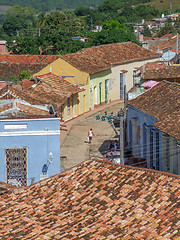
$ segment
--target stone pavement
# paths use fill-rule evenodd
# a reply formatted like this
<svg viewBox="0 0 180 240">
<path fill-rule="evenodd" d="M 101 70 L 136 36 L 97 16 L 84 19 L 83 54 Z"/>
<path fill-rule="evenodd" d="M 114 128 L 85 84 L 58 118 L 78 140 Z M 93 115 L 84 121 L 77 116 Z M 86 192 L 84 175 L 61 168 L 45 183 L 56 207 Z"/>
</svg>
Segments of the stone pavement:
<svg viewBox="0 0 180 240">
<path fill-rule="evenodd" d="M 124 105 L 122 100 L 118 100 L 102 106 L 84 114 L 81 116 L 66 123 L 68 131 L 67 132 L 61 131 L 61 172 L 76 165 L 88 159 L 93 156 L 96 156 L 102 158 L 103 156 L 103 152 L 108 150 L 109 140 L 115 140 L 115 132 L 107 121 L 96 120 L 96 114 L 104 115 L 105 110 L 109 114 L 113 111 L 115 115 L 120 109 Z M 87 138 L 88 132 L 91 127 L 95 135 L 91 144 L 87 143 Z"/>
</svg>

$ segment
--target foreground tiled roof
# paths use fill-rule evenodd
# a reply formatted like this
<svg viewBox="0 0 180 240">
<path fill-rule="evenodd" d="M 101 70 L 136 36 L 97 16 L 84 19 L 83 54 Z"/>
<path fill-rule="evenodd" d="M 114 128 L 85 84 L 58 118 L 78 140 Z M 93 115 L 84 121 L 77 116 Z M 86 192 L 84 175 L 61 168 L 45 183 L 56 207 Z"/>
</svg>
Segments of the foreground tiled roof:
<svg viewBox="0 0 180 240">
<path fill-rule="evenodd" d="M 180 66 L 166 66 L 165 68 L 159 69 L 150 70 L 146 70 L 143 76 L 143 79 L 146 80 L 167 80 L 171 81 L 170 79 L 172 79 L 172 81 L 173 81 L 180 82 Z"/>
<path fill-rule="evenodd" d="M 180 226 L 180 180 L 179 176 L 160 172 L 115 164 L 98 160 L 89 160 L 62 173 L 48 179 L 32 185 L 24 189 L 20 189 L 14 193 L 3 195 L 0 199 L 0 239 L 28 239 L 32 240 L 39 239 L 85 239 L 121 239 L 125 240 L 132 239 L 178 239 Z"/>
<path fill-rule="evenodd" d="M 11 193 L 9 192 L 14 191 L 12 190 L 16 188 L 16 187 L 12 185 L 2 182 L 0 182 L 0 195 L 2 195 L 6 193 Z"/>
<path fill-rule="evenodd" d="M 156 54 L 139 46 L 134 43 L 130 42 L 126 42 L 122 43 L 117 43 L 104 45 L 83 49 L 75 53 L 67 54 L 60 57 L 78 69 L 84 72 L 90 73 L 91 74 L 110 68 L 112 65 L 128 63 L 128 62 L 144 60 L 145 59 L 149 59 L 158 57 Z"/>
<path fill-rule="evenodd" d="M 128 100 L 128 104 L 142 111 L 143 112 L 156 118 L 157 120 L 153 125 L 159 130 L 168 134 L 179 140 L 180 140 L 180 84 L 163 81 L 158 84 L 143 94 L 132 100 Z"/>
<path fill-rule="evenodd" d="M 3 80 L 8 80 L 13 77 L 17 77 L 23 70 L 30 70 L 32 73 L 33 74 L 37 72 L 38 72 L 45 67 L 50 63 L 58 58 L 60 56 L 54 55 L 8 55 L 0 55 L 0 79 Z"/>
</svg>

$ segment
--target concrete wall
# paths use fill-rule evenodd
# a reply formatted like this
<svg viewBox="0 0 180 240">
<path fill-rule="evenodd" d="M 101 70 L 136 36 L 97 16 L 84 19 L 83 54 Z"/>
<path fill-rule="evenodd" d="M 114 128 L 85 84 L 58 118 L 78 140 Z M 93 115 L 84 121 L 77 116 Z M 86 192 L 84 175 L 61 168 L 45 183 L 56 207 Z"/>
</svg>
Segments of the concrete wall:
<svg viewBox="0 0 180 240">
<path fill-rule="evenodd" d="M 139 61 L 125 64 L 121 65 L 113 66 L 111 70 L 112 72 L 111 76 L 112 82 L 111 99 L 112 101 L 120 98 L 120 73 L 122 70 L 126 70 L 128 72 L 124 75 L 126 75 L 126 79 L 124 84 L 126 84 L 126 88 L 127 92 L 133 87 L 133 69 L 140 67 L 145 64 L 149 62 L 154 62 L 160 59 L 158 58 L 154 59 L 152 59 L 143 61 Z"/>
<path fill-rule="evenodd" d="M 16 148 L 27 147 L 27 155 L 28 182 L 28 186 L 31 182 L 31 178 L 35 177 L 35 182 L 39 181 L 39 177 L 42 173 L 42 169 L 43 165 L 47 163 L 47 161 L 50 151 L 53 155 L 53 162 L 49 165 L 48 172 L 48 176 L 54 175 L 60 172 L 60 118 L 52 119 L 48 119 L 42 119 L 20 120 L 0 120 L 0 177 L 0 181 L 6 182 L 5 150 L 7 148 Z M 17 129 L 17 125 L 26 125 L 27 123 L 27 128 L 21 129 Z M 12 125 L 14 129 L 4 129 L 7 128 L 3 125 Z"/>
</svg>

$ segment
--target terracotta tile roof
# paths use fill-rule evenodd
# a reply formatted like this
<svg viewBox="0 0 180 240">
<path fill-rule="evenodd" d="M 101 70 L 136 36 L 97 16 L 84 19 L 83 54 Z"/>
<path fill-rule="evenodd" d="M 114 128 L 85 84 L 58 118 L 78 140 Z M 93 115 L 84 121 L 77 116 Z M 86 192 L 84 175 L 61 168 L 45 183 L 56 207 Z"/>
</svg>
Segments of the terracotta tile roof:
<svg viewBox="0 0 180 240">
<path fill-rule="evenodd" d="M 157 61 L 155 62 L 147 63 L 145 67 L 145 70 L 153 70 L 162 69 L 166 67 L 165 63 L 161 61 Z"/>
<path fill-rule="evenodd" d="M 91 74 L 110 68 L 112 65 L 128 63 L 129 62 L 138 61 L 146 59 L 149 59 L 158 57 L 156 54 L 137 45 L 131 42 L 126 42 L 124 43 L 117 43 L 113 44 L 101 45 L 100 46 L 83 49 L 75 53 L 68 54 L 61 56 L 61 58 L 80 70 Z"/>
<path fill-rule="evenodd" d="M 0 90 L 0 100 L 11 99 L 15 99 L 15 98 L 23 100 L 33 105 L 34 104 L 43 104 L 43 102 L 41 101 L 39 101 L 35 98 L 33 98 L 29 95 L 25 93 L 25 91 L 20 90 L 16 88 L 17 87 L 13 85 L 11 86 L 8 85 L 6 86 Z"/>
<path fill-rule="evenodd" d="M 58 112 L 60 113 L 60 109 L 67 99 L 73 95 L 79 92 L 84 91 L 84 89 L 74 85 L 68 82 L 62 78 L 52 73 L 51 73 L 46 74 L 37 76 L 38 81 L 39 81 L 35 87 L 30 87 L 29 89 L 25 89 L 24 92 L 25 93 L 29 94 L 32 98 L 35 98 L 41 102 L 43 102 L 47 104 L 54 104 L 56 107 Z"/>
<path fill-rule="evenodd" d="M 178 239 L 179 235 L 180 217 L 179 209 L 180 203 L 180 180 L 179 176 L 161 172 L 120 165 L 96 159 L 93 159 L 82 163 L 62 173 L 13 193 L 3 195 L 0 199 L 0 238 L 5 239 L 83 239 L 142 239 Z"/>
<path fill-rule="evenodd" d="M 13 77 L 17 77 L 23 70 L 30 70 L 32 73 L 33 74 L 39 71 L 48 65 L 48 63 L 0 63 L 0 79 L 3 80 L 9 80 Z"/>
<path fill-rule="evenodd" d="M 18 76 L 21 72 L 23 70 L 30 70 L 32 73 L 33 74 L 40 71 L 42 69 L 55 60 L 60 57 L 57 55 L 0 55 L 0 75 L 1 75 L 0 79 L 5 80 L 9 80 L 10 78 Z"/>
<path fill-rule="evenodd" d="M 176 36 L 175 36 L 171 38 L 166 41 L 160 42 L 162 43 L 159 43 L 150 47 L 151 49 L 152 50 L 156 52 L 156 50 L 157 52 L 159 48 L 160 52 L 162 49 L 165 53 L 166 50 L 172 49 L 176 47 L 176 43 L 177 41 Z M 179 36 L 179 40 L 180 42 L 180 38 Z"/>
<path fill-rule="evenodd" d="M 177 36 L 171 33 L 168 33 L 159 38 L 162 39 L 171 39 Z"/>
<path fill-rule="evenodd" d="M 4 183 L 5 182 L 0 182 L 0 195 L 2 195 L 6 193 L 10 193 L 12 190 L 16 188 L 16 187 L 10 184 Z"/>
<path fill-rule="evenodd" d="M 143 76 L 143 80 L 166 80 L 180 82 L 180 66 L 166 66 L 165 68 L 154 70 L 146 70 Z"/>
<path fill-rule="evenodd" d="M 0 55 L 0 62 L 9 63 L 50 63 L 57 59 L 58 57 L 59 59 L 59 55 L 19 55 L 12 54 L 8 55 Z"/>
<path fill-rule="evenodd" d="M 9 99 L 16 98 L 21 99 L 33 105 L 37 105 L 54 104 L 56 107 L 58 112 L 60 113 L 60 109 L 62 104 L 64 104 L 67 99 L 68 98 L 72 95 L 82 91 L 84 91 L 84 89 L 74 85 L 68 82 L 62 78 L 58 76 L 51 73 L 50 73 L 42 75 L 38 76 L 37 75 L 38 82 L 37 84 L 29 88 L 22 91 L 22 90 L 17 89 L 14 85 L 10 86 L 7 86 L 0 90 L 0 99 Z M 31 110 L 29 110 L 33 113 L 31 108 Z"/>
<path fill-rule="evenodd" d="M 153 125 L 158 129 L 163 132 L 168 134 L 177 139 L 180 140 L 180 84 L 163 81 L 158 84 L 151 89 L 147 91 L 143 94 L 132 100 L 128 100 L 128 104 L 142 111 L 143 112 L 156 118 L 157 120 Z"/>
</svg>

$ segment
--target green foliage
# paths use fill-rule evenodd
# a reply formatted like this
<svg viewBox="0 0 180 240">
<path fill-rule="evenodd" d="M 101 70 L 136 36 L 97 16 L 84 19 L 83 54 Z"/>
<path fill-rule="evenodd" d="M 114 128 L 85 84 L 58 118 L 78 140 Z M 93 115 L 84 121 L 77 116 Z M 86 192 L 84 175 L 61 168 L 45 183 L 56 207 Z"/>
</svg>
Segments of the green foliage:
<svg viewBox="0 0 180 240">
<path fill-rule="evenodd" d="M 23 79 L 27 79 L 27 80 L 31 78 L 32 74 L 32 71 L 28 70 L 25 70 L 21 71 L 21 72 L 18 76 L 18 80 L 22 81 Z"/>
<path fill-rule="evenodd" d="M 128 28 L 124 25 L 122 23 L 121 25 L 119 21 L 115 20 L 106 20 L 103 26 L 103 29 L 110 30 L 114 30 L 112 29 L 116 30 L 121 29 L 125 31 L 126 33 L 128 30 Z"/>
<path fill-rule="evenodd" d="M 18 82 L 18 78 L 13 76 L 14 77 L 10 77 L 9 80 L 10 81 L 16 83 Z"/>
<path fill-rule="evenodd" d="M 0 5 L 6 5 L 10 6 L 15 5 L 19 5 L 23 7 L 32 7 L 41 11 L 59 10 L 66 9 L 71 9 L 76 8 L 80 6 L 82 6 L 86 4 L 88 6 L 96 7 L 104 1 L 102 0 L 85 0 L 87 1 L 81 0 L 75 0 L 77 1 L 71 0 L 31 0 L 0 0 Z"/>
<path fill-rule="evenodd" d="M 93 44 L 96 45 L 108 44 L 113 43 L 124 42 L 131 41 L 138 44 L 138 40 L 137 42 L 135 35 L 133 34 L 129 31 L 125 31 L 122 29 L 117 29 L 119 30 L 114 29 L 112 30 L 102 30 L 102 31 L 95 34 Z"/>
<path fill-rule="evenodd" d="M 155 8 L 148 5 L 139 5 L 139 6 L 135 8 L 135 13 L 138 17 L 139 15 L 139 18 L 149 20 L 154 17 L 158 16 L 159 15 L 159 11 L 155 9 Z"/>
<path fill-rule="evenodd" d="M 162 37 L 164 35 L 168 33 L 176 33 L 176 31 L 174 27 L 173 27 L 171 23 L 166 23 L 164 27 L 160 29 L 160 30 L 157 35 L 158 37 Z"/>
<path fill-rule="evenodd" d="M 148 27 L 146 26 L 144 26 L 143 32 L 142 32 L 144 36 L 151 37 L 152 35 Z"/>
<path fill-rule="evenodd" d="M 118 0 L 104 0 L 104 3 L 103 1 L 102 5 L 99 6 L 98 9 L 100 12 L 104 12 L 115 11 L 121 8 L 122 6 L 122 2 Z"/>
<path fill-rule="evenodd" d="M 89 7 L 83 6 L 81 6 L 79 7 L 74 10 L 74 14 L 77 16 L 85 16 L 89 14 L 90 14 L 91 9 Z"/>
</svg>

